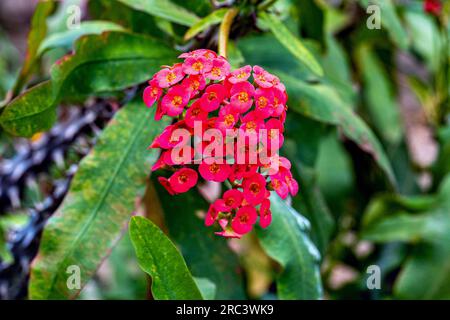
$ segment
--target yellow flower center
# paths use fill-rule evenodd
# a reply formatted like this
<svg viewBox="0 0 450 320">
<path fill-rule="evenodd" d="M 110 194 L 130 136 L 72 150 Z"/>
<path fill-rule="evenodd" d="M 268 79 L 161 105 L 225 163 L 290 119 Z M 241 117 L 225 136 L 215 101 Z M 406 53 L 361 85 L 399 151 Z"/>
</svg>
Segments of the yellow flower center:
<svg viewBox="0 0 450 320">
<path fill-rule="evenodd" d="M 225 116 L 225 124 L 228 126 L 232 125 L 234 123 L 235 119 L 235 117 L 231 114 L 229 114 Z"/>
<path fill-rule="evenodd" d="M 245 78 L 247 75 L 247 73 L 243 71 L 240 72 L 240 73 L 236 75 L 236 78 L 241 79 Z"/>
<path fill-rule="evenodd" d="M 208 100 L 211 101 L 217 98 L 217 94 L 214 92 L 210 92 L 208 95 Z"/>
<path fill-rule="evenodd" d="M 169 72 L 166 77 L 166 80 L 169 82 L 173 82 L 171 81 L 175 80 L 176 76 L 175 73 L 171 72 Z"/>
<path fill-rule="evenodd" d="M 204 66 L 203 67 L 203 63 L 199 62 L 198 60 L 197 62 L 193 63 L 192 68 L 197 71 L 201 71 L 202 70 Z"/>
<path fill-rule="evenodd" d="M 256 127 L 257 127 L 255 122 L 254 121 L 250 121 L 246 123 L 246 129 L 252 131 L 256 129 Z"/>
<path fill-rule="evenodd" d="M 250 184 L 249 189 L 253 194 L 258 194 L 260 192 L 260 188 L 259 184 L 254 182 Z"/>
<path fill-rule="evenodd" d="M 186 183 L 187 179 L 188 179 L 187 176 L 188 175 L 182 174 L 180 176 L 179 174 L 178 180 L 181 184 Z"/>
<path fill-rule="evenodd" d="M 217 164 L 213 163 L 215 164 L 211 164 L 209 167 L 210 172 L 214 174 L 216 174 L 220 169 L 220 168 Z"/>
<path fill-rule="evenodd" d="M 221 76 L 221 72 L 220 68 L 216 67 L 214 67 L 211 72 L 215 77 L 219 77 Z"/>
<path fill-rule="evenodd" d="M 248 93 L 246 92 L 240 92 L 238 95 L 238 99 L 239 101 L 244 103 L 248 101 L 249 97 L 248 98 Z"/>
<path fill-rule="evenodd" d="M 267 106 L 267 102 L 268 102 L 267 98 L 266 98 L 262 96 L 258 98 L 259 106 L 259 108 L 265 108 L 263 107 Z"/>
<path fill-rule="evenodd" d="M 172 100 L 172 104 L 177 107 L 181 105 L 182 103 L 182 97 L 180 96 L 174 96 Z"/>
<path fill-rule="evenodd" d="M 247 223 L 248 221 L 248 215 L 244 214 L 246 215 L 242 215 L 239 217 L 239 221 L 242 223 Z"/>
</svg>

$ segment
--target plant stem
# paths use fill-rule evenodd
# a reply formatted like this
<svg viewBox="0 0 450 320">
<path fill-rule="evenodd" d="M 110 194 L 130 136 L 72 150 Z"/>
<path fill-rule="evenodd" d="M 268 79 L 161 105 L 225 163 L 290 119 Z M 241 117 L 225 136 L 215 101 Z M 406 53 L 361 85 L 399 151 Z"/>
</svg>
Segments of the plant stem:
<svg viewBox="0 0 450 320">
<path fill-rule="evenodd" d="M 226 58 L 227 56 L 227 47 L 229 36 L 231 25 L 233 20 L 238 13 L 238 9 L 236 8 L 230 8 L 225 15 L 220 26 L 219 32 L 218 51 L 219 55 L 220 55 Z"/>
</svg>

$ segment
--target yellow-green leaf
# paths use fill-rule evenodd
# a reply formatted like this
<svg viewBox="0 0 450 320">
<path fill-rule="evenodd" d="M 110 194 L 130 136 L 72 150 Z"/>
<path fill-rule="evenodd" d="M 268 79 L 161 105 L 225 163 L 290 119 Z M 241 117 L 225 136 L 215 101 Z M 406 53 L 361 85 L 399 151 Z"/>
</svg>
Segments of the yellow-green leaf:
<svg viewBox="0 0 450 320">
<path fill-rule="evenodd" d="M 136 10 L 142 11 L 155 16 L 160 17 L 179 24 L 190 27 L 199 21 L 199 18 L 195 14 L 180 6 L 168 0 L 117 0 L 120 2 Z"/>
<path fill-rule="evenodd" d="M 52 87 L 50 81 L 46 81 L 29 89 L 11 101 L 11 103 L 7 105 L 0 116 L 0 124 L 4 130 L 11 134 L 19 136 L 28 137 L 32 136 L 34 133 L 47 130 L 51 128 L 56 119 L 56 111 L 52 99 L 51 93 Z"/>
<path fill-rule="evenodd" d="M 79 268 L 80 281 L 82 286 L 90 279 L 120 237 L 135 207 L 136 198 L 144 192 L 150 166 L 156 159 L 158 153 L 154 150 L 147 150 L 148 143 L 167 125 L 167 121 L 153 122 L 155 109 L 149 111 L 141 101 L 128 104 L 121 109 L 103 132 L 91 153 L 81 161 L 68 193 L 60 207 L 49 220 L 43 233 L 40 249 L 33 263 L 30 280 L 29 295 L 31 299 L 60 299 L 75 298 L 81 289 L 67 285 L 69 267 Z"/>
<path fill-rule="evenodd" d="M 205 30 L 209 27 L 216 24 L 220 23 L 228 10 L 229 9 L 223 8 L 212 12 L 212 13 L 207 16 L 203 18 L 194 24 L 186 33 L 184 37 L 185 40 L 189 40 L 195 36 L 199 33 Z"/>
<path fill-rule="evenodd" d="M 274 35 L 279 42 L 288 49 L 290 53 L 296 57 L 300 62 L 306 66 L 318 76 L 323 76 L 323 69 L 317 61 L 312 54 L 303 44 L 299 38 L 292 34 L 282 22 L 276 17 L 274 15 L 263 12 L 259 16 Z"/>
</svg>

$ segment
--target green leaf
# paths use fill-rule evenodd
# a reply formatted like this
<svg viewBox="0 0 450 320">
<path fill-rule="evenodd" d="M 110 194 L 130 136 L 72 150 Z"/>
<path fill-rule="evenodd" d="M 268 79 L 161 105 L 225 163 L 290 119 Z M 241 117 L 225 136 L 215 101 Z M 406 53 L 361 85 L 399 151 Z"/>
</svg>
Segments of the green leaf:
<svg viewBox="0 0 450 320">
<path fill-rule="evenodd" d="M 385 201 L 383 202 L 378 201 L 378 206 L 371 205 L 365 215 L 363 222 L 365 223 L 362 235 L 363 237 L 371 240 L 380 242 L 393 241 L 410 241 L 441 242 L 444 238 L 446 242 L 449 238 L 448 231 L 450 227 L 450 176 L 447 176 L 440 188 L 438 193 L 434 197 L 428 196 L 417 196 L 408 198 L 396 196 L 385 196 L 380 199 Z"/>
<path fill-rule="evenodd" d="M 322 255 L 326 250 L 334 225 L 333 219 L 318 184 L 317 177 L 322 172 L 317 172 L 314 168 L 318 159 L 320 145 L 329 128 L 322 124 L 298 114 L 293 113 L 287 117 L 286 126 L 286 139 L 282 150 L 291 161 L 293 165 L 292 171 L 301 191 L 292 200 L 292 206 L 308 219 L 311 224 L 311 238 L 321 253 Z"/>
<path fill-rule="evenodd" d="M 288 49 L 292 55 L 294 55 L 299 61 L 305 65 L 318 76 L 323 76 L 323 69 L 314 57 L 298 38 L 291 33 L 278 18 L 273 15 L 263 12 L 259 14 L 263 21 L 271 31 L 280 43 Z"/>
<path fill-rule="evenodd" d="M 118 0 L 118 1 L 131 7 L 136 10 L 139 10 L 155 16 L 160 17 L 179 24 L 190 27 L 199 21 L 199 18 L 193 13 L 180 6 L 179 6 L 168 0 Z"/>
<path fill-rule="evenodd" d="M 447 175 L 440 187 L 437 196 L 437 202 L 435 208 L 430 209 L 430 212 L 422 215 L 427 218 L 422 227 L 421 234 L 423 241 L 416 246 L 403 268 L 394 286 L 394 292 L 397 297 L 404 299 L 450 299 L 450 235 L 448 231 L 450 228 L 450 175 Z"/>
<path fill-rule="evenodd" d="M 220 23 L 223 19 L 225 15 L 228 10 L 227 8 L 221 8 L 223 9 L 216 10 L 207 16 L 203 18 L 197 22 L 191 27 L 189 29 L 186 33 L 184 37 L 184 40 L 188 40 L 192 38 L 198 34 L 199 33 L 205 30 L 213 25 Z"/>
<path fill-rule="evenodd" d="M 201 293 L 204 300 L 214 300 L 215 296 L 216 296 L 217 288 L 215 284 L 208 279 L 206 278 L 194 278 L 194 280 Z"/>
<path fill-rule="evenodd" d="M 86 95 L 96 92 L 120 90 L 132 85 L 143 82 L 150 78 L 151 74 L 157 71 L 161 65 L 172 63 L 176 59 L 177 53 L 163 43 L 146 36 L 119 32 L 107 32 L 100 35 L 90 35 L 82 37 L 76 42 L 74 55 L 66 57 L 52 67 L 51 72 L 54 94 L 58 97 Z"/>
<path fill-rule="evenodd" d="M 319 6 L 315 0 L 298 0 L 294 3 L 299 9 L 299 16 L 301 27 L 305 32 L 308 38 L 312 38 L 318 41 L 323 45 L 325 41 L 324 38 L 325 37 L 324 32 L 325 25 L 324 23 L 325 17 L 324 10 Z"/>
<path fill-rule="evenodd" d="M 439 223 L 444 216 L 441 214 L 426 215 L 428 214 L 415 215 L 399 212 L 395 216 L 386 218 L 375 224 L 369 226 L 363 231 L 362 236 L 365 239 L 378 242 L 405 241 L 417 241 L 424 237 L 429 237 L 439 231 L 443 227 Z"/>
<path fill-rule="evenodd" d="M 379 60 L 373 52 L 372 48 L 366 45 L 361 45 L 356 52 L 358 64 L 363 76 L 363 93 L 370 116 L 380 135 L 389 143 L 394 146 L 398 145 L 402 138 L 403 131 L 399 113 L 399 107 L 396 101 L 396 98 L 392 90 L 392 85 L 389 79 Z"/>
<path fill-rule="evenodd" d="M 342 100 L 336 91 L 327 85 L 319 84 L 315 85 L 309 84 L 299 81 L 291 76 L 277 73 L 285 84 L 289 95 L 289 105 L 292 110 L 318 121 L 339 126 L 347 137 L 352 140 L 363 150 L 371 155 L 387 176 L 393 186 L 397 186 L 392 168 L 387 156 L 379 141 L 364 121 L 347 105 Z"/>
<path fill-rule="evenodd" d="M 53 0 L 48 1 L 39 1 L 36 7 L 31 23 L 30 32 L 28 36 L 28 45 L 26 57 L 23 65 L 12 91 L 14 96 L 20 92 L 30 76 L 37 58 L 37 52 L 40 45 L 47 33 L 47 19 L 53 11 L 55 3 Z"/>
<path fill-rule="evenodd" d="M 185 263 L 183 258 L 175 246 L 163 232 L 149 220 L 142 217 L 135 216 L 131 218 L 129 229 L 131 239 L 134 246 L 140 267 L 152 277 L 152 293 L 155 299 L 160 300 L 202 300 L 202 296 Z"/>
<path fill-rule="evenodd" d="M 450 274 L 449 270 L 450 266 L 450 239 L 447 239 L 447 243 L 443 242 L 432 244 L 424 243 L 417 246 L 413 251 L 412 257 L 407 261 L 396 282 L 394 288 L 394 293 L 397 298 L 404 299 L 420 300 L 441 299 L 446 300 L 450 299 Z"/>
<path fill-rule="evenodd" d="M 366 8 L 370 5 L 375 5 L 379 7 L 381 18 L 381 23 L 384 28 L 389 34 L 394 43 L 395 43 L 402 49 L 407 49 L 409 44 L 409 40 L 408 35 L 406 31 L 403 27 L 399 18 L 392 0 L 360 0 L 360 3 Z"/>
<path fill-rule="evenodd" d="M 8 114 L 3 118 L 2 125 L 6 125 L 8 131 L 19 135 L 29 136 L 36 132 L 46 130 L 51 127 L 55 118 L 52 114 L 55 105 L 61 101 L 102 92 L 108 92 L 123 89 L 142 82 L 150 78 L 152 73 L 156 72 L 161 65 L 169 64 L 176 59 L 177 53 L 161 42 L 145 36 L 120 32 L 107 32 L 100 35 L 88 35 L 81 38 L 76 42 L 75 54 L 66 56 L 51 68 L 51 90 L 47 90 L 49 85 L 43 85 L 26 93 L 14 102 L 7 106 Z M 21 107 L 26 103 L 28 107 Z"/>
<path fill-rule="evenodd" d="M 158 28 L 155 19 L 155 17 L 144 12 L 136 10 L 116 0 L 113 1 L 109 0 L 91 0 L 87 2 L 89 14 L 93 19 L 113 22 L 120 25 L 134 33 L 146 34 L 159 39 L 163 38 L 165 34 Z"/>
<path fill-rule="evenodd" d="M 50 129 L 53 125 L 56 119 L 56 113 L 55 106 L 52 102 L 51 95 L 52 86 L 50 81 L 46 81 L 29 89 L 17 97 L 8 104 L 0 116 L 0 124 L 4 130 L 11 134 L 19 136 L 29 137 L 38 132 Z"/>
<path fill-rule="evenodd" d="M 124 31 L 123 27 L 117 24 L 107 21 L 84 21 L 86 22 L 81 22 L 78 28 L 67 30 L 53 34 L 48 37 L 41 43 L 37 52 L 37 55 L 41 55 L 47 51 L 56 48 L 63 48 L 68 50 L 72 48 L 74 42 L 79 38 L 84 35 L 91 34 L 100 34 L 107 31 Z"/>
<path fill-rule="evenodd" d="M 450 299 L 450 275 L 449 271 L 450 261 L 450 236 L 448 231 L 450 227 L 450 176 L 446 176 L 438 192 L 434 197 L 429 196 L 411 197 L 406 198 L 400 197 L 384 196 L 384 202 L 376 201 L 378 205 L 372 204 L 370 209 L 365 215 L 371 214 L 370 220 L 365 216 L 366 225 L 363 230 L 362 237 L 377 242 L 388 242 L 399 241 L 408 242 L 412 247 L 394 286 L 395 297 L 403 299 Z"/>
<path fill-rule="evenodd" d="M 322 289 L 319 266 L 320 254 L 305 232 L 309 229 L 309 222 L 302 216 L 289 206 L 274 193 L 272 193 L 271 198 L 272 224 L 266 229 L 257 228 L 257 234 L 263 247 L 270 257 L 282 264 L 283 270 L 277 277 L 277 291 L 279 299 L 320 299 L 322 296 Z"/>
<path fill-rule="evenodd" d="M 305 79 L 310 79 L 312 74 L 308 67 L 307 67 L 289 52 L 284 46 L 280 46 L 279 42 L 270 32 L 262 35 L 245 37 L 237 40 L 237 45 L 245 59 L 245 63 L 253 65 L 259 65 L 272 70 L 294 76 L 298 79 L 307 80 Z"/>
<path fill-rule="evenodd" d="M 300 161 L 295 161 L 295 167 L 298 174 L 296 178 L 299 184 L 300 190 L 298 196 L 293 199 L 293 206 L 302 213 L 311 222 L 311 238 L 321 253 L 324 254 L 328 246 L 334 227 L 334 220 L 325 201 L 324 197 L 316 181 L 316 172 L 312 169 L 302 165 Z"/>
<path fill-rule="evenodd" d="M 58 299 L 73 298 L 78 295 L 79 289 L 70 290 L 66 284 L 68 275 L 66 271 L 70 265 L 80 266 L 82 286 L 88 281 L 119 238 L 134 208 L 135 200 L 144 190 L 149 169 L 158 156 L 155 150 L 147 151 L 148 144 L 167 125 L 167 121 L 152 122 L 155 110 L 148 110 L 142 102 L 136 101 L 128 104 L 121 109 L 103 132 L 91 153 L 81 161 L 79 168 L 73 180 L 69 191 L 63 202 L 56 212 L 49 220 L 44 231 L 39 251 L 33 263 L 30 281 L 29 294 L 31 299 Z"/>
<path fill-rule="evenodd" d="M 320 147 L 319 154 L 315 168 L 318 189 L 322 192 L 331 210 L 339 220 L 341 213 L 345 212 L 350 201 L 352 201 L 351 196 L 354 191 L 355 185 L 355 173 L 353 169 L 352 159 L 343 145 L 337 130 L 332 130 L 332 132 L 322 140 Z"/>
<path fill-rule="evenodd" d="M 240 269 L 239 262 L 236 256 L 227 245 L 226 240 L 215 235 L 213 228 L 207 228 L 204 224 L 203 220 L 197 216 L 199 212 L 205 213 L 209 206 L 208 204 L 198 192 L 193 190 L 189 192 L 175 196 L 169 195 L 165 189 L 161 187 L 159 183 L 155 180 L 155 185 L 164 213 L 166 223 L 171 237 L 178 245 L 184 257 L 191 272 L 195 277 L 206 278 L 213 282 L 218 287 L 216 299 L 244 299 L 245 295 L 242 275 L 237 271 Z"/>
</svg>

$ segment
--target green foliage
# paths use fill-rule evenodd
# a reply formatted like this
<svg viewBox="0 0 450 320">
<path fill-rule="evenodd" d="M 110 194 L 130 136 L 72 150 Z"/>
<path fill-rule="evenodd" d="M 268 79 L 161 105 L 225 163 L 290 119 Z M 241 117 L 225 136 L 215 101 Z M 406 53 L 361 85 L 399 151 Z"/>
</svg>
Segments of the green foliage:
<svg viewBox="0 0 450 320">
<path fill-rule="evenodd" d="M 223 19 L 225 15 L 228 10 L 226 9 L 220 9 L 215 11 L 214 11 L 209 15 L 200 20 L 190 27 L 188 31 L 186 33 L 184 37 L 185 40 L 189 40 L 195 36 L 199 33 L 212 26 L 213 25 L 220 23 Z"/>
<path fill-rule="evenodd" d="M 169 0 L 117 0 L 120 2 L 137 10 L 142 11 L 154 16 L 166 19 L 173 22 L 186 26 L 191 26 L 198 22 L 199 18 L 193 13 L 182 7 L 175 4 Z"/>
<path fill-rule="evenodd" d="M 310 227 L 309 222 L 302 216 L 279 198 L 276 194 L 272 193 L 270 198 L 271 202 L 271 209 L 273 216 L 273 220 L 271 226 L 265 230 L 258 228 L 257 233 L 263 247 L 268 254 L 282 265 L 283 271 L 277 276 L 277 286 L 278 294 L 280 299 L 318 299 L 322 297 L 322 291 L 319 267 L 320 254 L 307 236 L 307 232 Z"/>
<path fill-rule="evenodd" d="M 106 21 L 88 21 L 80 23 L 78 28 L 63 31 L 53 34 L 49 36 L 41 43 L 37 52 L 37 55 L 41 55 L 47 51 L 57 48 L 62 48 L 68 50 L 72 48 L 74 42 L 79 38 L 84 35 L 91 34 L 100 34 L 107 31 L 125 31 L 122 27 L 114 23 Z"/>
<path fill-rule="evenodd" d="M 4 110 L 0 116 L 0 124 L 4 130 L 12 134 L 20 136 L 29 137 L 35 133 L 41 131 L 49 130 L 53 125 L 56 119 L 56 113 L 55 106 L 51 100 L 52 94 L 51 95 L 52 86 L 49 80 L 29 89 L 12 101 Z"/>
<path fill-rule="evenodd" d="M 47 33 L 47 19 L 54 9 L 55 2 L 52 0 L 50 1 L 40 1 L 37 6 L 31 22 L 31 30 L 28 36 L 28 45 L 26 58 L 12 91 L 14 96 L 19 93 L 28 79 L 31 75 L 37 59 L 38 59 L 37 53 L 39 48 Z"/>
<path fill-rule="evenodd" d="M 362 234 L 364 238 L 377 242 L 387 242 L 400 241 L 409 243 L 413 245 L 413 249 L 396 282 L 394 290 L 397 297 L 404 299 L 450 299 L 450 277 L 448 270 L 450 247 L 450 239 L 448 231 L 450 227 L 450 175 L 443 182 L 438 193 L 434 197 L 394 198 L 387 196 L 377 200 L 378 204 L 373 204 L 366 215 L 370 215 Z"/>
<path fill-rule="evenodd" d="M 323 70 L 314 57 L 302 43 L 302 42 L 289 31 L 275 16 L 263 12 L 260 15 L 263 21 L 281 44 L 287 48 L 295 57 L 309 68 L 316 74 L 319 76 L 323 76 Z"/>
<path fill-rule="evenodd" d="M 66 56 L 51 68 L 51 82 L 27 91 L 12 102 L 6 108 L 5 114 L 0 119 L 0 123 L 8 131 L 18 135 L 29 136 L 37 132 L 47 130 L 51 127 L 54 121 L 54 106 L 60 101 L 91 95 L 95 93 L 108 92 L 123 89 L 132 85 L 145 81 L 151 73 L 156 71 L 159 66 L 175 59 L 176 55 L 175 51 L 169 48 L 162 43 L 146 36 L 119 32 L 107 32 L 100 35 L 88 35 L 78 40 L 75 45 L 75 54 Z"/>
<path fill-rule="evenodd" d="M 136 251 L 137 258 L 142 269 L 152 277 L 152 293 L 154 298 L 158 300 L 179 300 L 194 299 L 201 300 L 202 296 L 183 259 L 173 243 L 167 238 L 161 230 L 148 220 L 142 217 L 132 217 L 130 222 L 129 233 Z"/>
<path fill-rule="evenodd" d="M 30 299 L 52 299 L 75 298 L 80 290 L 71 290 L 66 286 L 67 268 L 72 265 L 78 265 L 81 270 L 81 283 L 85 284 L 93 274 L 119 238 L 131 213 L 135 208 L 135 198 L 142 193 L 148 173 L 148 169 L 155 160 L 156 155 L 154 151 L 140 152 L 147 147 L 148 139 L 156 136 L 166 124 L 165 120 L 150 126 L 149 121 L 153 118 L 154 112 L 149 112 L 141 102 L 133 102 L 123 107 L 102 135 L 92 153 L 82 161 L 77 173 L 72 182 L 70 190 L 63 203 L 48 223 L 43 235 L 39 253 L 31 270 Z"/>
<path fill-rule="evenodd" d="M 392 91 L 392 85 L 385 71 L 370 48 L 366 46 L 362 46 L 357 51 L 359 65 L 362 72 L 364 88 L 364 96 L 369 113 L 377 130 L 384 140 L 394 146 L 399 144 L 403 134 L 402 125 L 400 122 L 399 108 L 396 103 L 394 94 Z"/>
</svg>

